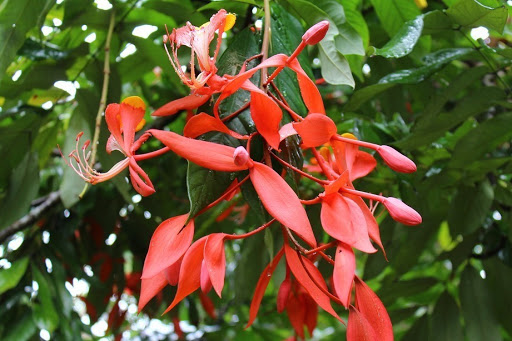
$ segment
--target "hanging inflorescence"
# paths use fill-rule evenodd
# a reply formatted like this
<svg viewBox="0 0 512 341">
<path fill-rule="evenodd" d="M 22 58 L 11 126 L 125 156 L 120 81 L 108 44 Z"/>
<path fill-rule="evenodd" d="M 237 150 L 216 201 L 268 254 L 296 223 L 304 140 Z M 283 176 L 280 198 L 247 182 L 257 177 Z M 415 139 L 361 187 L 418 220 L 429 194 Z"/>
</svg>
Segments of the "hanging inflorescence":
<svg viewBox="0 0 512 341">
<path fill-rule="evenodd" d="M 142 127 L 145 105 L 138 97 L 130 97 L 119 104 L 110 104 L 106 110 L 106 122 L 111 133 L 106 151 L 118 150 L 127 157 L 106 173 L 99 173 L 88 164 L 87 143 L 78 148 L 70 154 L 70 163 L 83 179 L 93 184 L 107 180 L 129 167 L 132 185 L 143 197 L 155 192 L 154 186 L 137 162 L 172 152 L 202 167 L 221 172 L 249 172 L 242 180 L 235 180 L 220 197 L 202 210 L 199 215 L 225 200 L 232 201 L 243 183 L 250 181 L 272 219 L 254 230 L 242 235 L 213 233 L 194 241 L 194 217 L 187 214 L 170 218 L 159 225 L 152 237 L 144 265 L 139 310 L 167 285 L 177 286 L 176 296 L 165 312 L 172 309 L 187 296 L 200 288 L 202 301 L 209 299 L 205 294 L 213 288 L 220 297 L 224 285 L 225 267 L 224 242 L 247 238 L 271 227 L 282 229 L 284 244 L 263 272 L 257 284 L 250 310 L 249 327 L 255 319 L 264 293 L 273 272 L 283 256 L 286 260 L 286 275 L 277 295 L 277 310 L 287 312 L 297 337 L 305 338 L 304 327 L 311 334 L 316 325 L 318 306 L 343 322 L 330 304 L 334 302 L 350 310 L 346 335 L 349 340 L 393 340 L 390 318 L 379 298 L 355 273 L 356 265 L 354 249 L 367 253 L 377 252 L 374 244 L 384 251 L 374 213 L 377 204 L 381 202 L 394 220 L 407 225 L 421 224 L 421 216 L 413 209 L 398 199 L 360 191 L 353 186 L 353 181 L 370 173 L 377 165 L 376 158 L 359 147 L 375 151 L 390 168 L 397 172 L 410 173 L 416 170 L 415 163 L 391 147 L 360 141 L 350 133 L 338 134 L 336 125 L 326 114 L 321 96 L 315 84 L 307 75 L 296 58 L 306 46 L 318 43 L 325 35 L 330 24 L 326 21 L 320 22 L 309 29 L 292 55 L 277 54 L 263 61 L 257 66 L 248 70 L 245 63 L 238 75 L 217 75 L 216 61 L 223 33 L 234 25 L 234 16 L 221 10 L 200 28 L 189 24 L 165 36 L 164 41 L 171 63 L 183 82 L 192 89 L 190 95 L 167 104 L 154 112 L 153 116 L 168 116 L 184 111 L 189 113 L 183 135 L 168 131 L 149 129 L 135 141 L 135 132 Z M 274 82 L 284 68 L 290 69 L 296 74 L 303 102 L 309 111 L 305 118 L 292 110 Z M 278 156 L 282 140 L 293 135 L 300 136 L 302 152 L 312 156 L 313 162 L 300 170 Z M 320 192 L 313 200 L 301 200 L 284 179 L 286 172 L 317 184 Z M 319 246 L 303 205 L 321 205 L 320 221 L 323 229 L 333 241 Z M 248 108 L 256 130 L 248 135 L 230 129 L 225 123 Z M 231 113 L 220 113 L 220 103 L 241 89 L 250 93 L 249 103 Z M 234 147 L 196 139 L 200 135 L 212 131 L 225 133 L 240 141 L 241 147 Z M 177 58 L 177 50 L 184 45 L 191 49 L 190 73 L 184 72 Z M 152 137 L 160 141 L 166 146 L 148 154 L 136 154 L 142 144 Z M 251 142 L 257 134 L 264 139 L 263 158 L 251 158 Z M 332 280 L 326 281 L 317 266 L 317 261 L 325 261 L 333 267 Z M 192 112 L 216 95 L 212 115 Z M 274 70 L 259 86 L 250 79 L 263 69 Z M 283 173 L 277 173 L 272 167 L 272 160 L 282 165 Z M 324 252 L 331 247 L 336 249 L 334 260 Z M 217 34 L 216 50 L 210 54 L 210 44 Z M 292 123 L 282 124 L 284 114 L 290 116 Z"/>
</svg>

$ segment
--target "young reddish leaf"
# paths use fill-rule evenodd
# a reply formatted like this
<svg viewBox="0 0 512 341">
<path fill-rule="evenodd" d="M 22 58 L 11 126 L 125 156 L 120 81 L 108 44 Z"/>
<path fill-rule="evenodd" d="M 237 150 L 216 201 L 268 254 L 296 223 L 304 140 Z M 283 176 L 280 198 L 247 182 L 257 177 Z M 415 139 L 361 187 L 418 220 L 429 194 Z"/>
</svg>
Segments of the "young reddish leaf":
<svg viewBox="0 0 512 341">
<path fill-rule="evenodd" d="M 302 121 L 293 124 L 293 126 L 302 139 L 302 144 L 304 148 L 318 147 L 328 142 L 332 136 L 336 134 L 337 130 L 336 124 L 327 116 L 325 114 L 311 113 Z"/>
<path fill-rule="evenodd" d="M 201 265 L 200 281 L 200 285 L 202 292 L 206 294 L 211 290 L 212 286 L 212 284 L 204 258 Z"/>
<path fill-rule="evenodd" d="M 144 263 L 142 279 L 153 277 L 177 261 L 183 255 L 190 245 L 193 238 L 194 230 L 194 222 L 192 219 L 185 225 L 188 218 L 188 214 L 170 218 L 161 223 L 155 231 L 151 239 L 148 252 Z"/>
<path fill-rule="evenodd" d="M 333 309 L 330 303 L 330 299 L 315 283 L 310 277 L 303 266 L 298 254 L 285 242 L 284 247 L 287 263 L 296 279 L 306 290 L 315 302 L 326 311 L 339 320 L 342 321 L 341 319 Z M 308 272 L 317 279 L 316 277 L 308 265 Z M 301 256 L 307 266 L 306 258 Z M 315 270 L 319 275 L 318 269 Z M 325 284 L 322 279 L 323 284 Z"/>
<path fill-rule="evenodd" d="M 164 272 L 161 272 L 150 278 L 143 278 L 141 282 L 141 290 L 138 305 L 138 311 L 140 312 L 149 301 L 167 285 L 167 280 Z"/>
<path fill-rule="evenodd" d="M 185 97 L 174 100 L 164 105 L 151 114 L 154 116 L 168 116 L 173 115 L 183 110 L 189 110 L 197 108 L 207 102 L 210 98 L 212 94 L 200 94 L 192 93 Z"/>
<path fill-rule="evenodd" d="M 321 222 L 324 229 L 330 236 L 349 245 L 353 245 L 357 240 L 355 229 L 357 225 L 354 224 L 351 218 L 351 213 L 348 204 L 343 196 L 337 192 L 329 195 L 325 195 L 322 200 L 321 215 Z"/>
<path fill-rule="evenodd" d="M 249 320 L 245 327 L 246 328 L 252 325 L 257 316 L 258 311 L 266 289 L 273 273 L 275 270 L 280 260 L 283 255 L 284 250 L 281 249 L 263 271 L 261 274 L 255 289 L 249 312 Z"/>
<path fill-rule="evenodd" d="M 288 299 L 286 308 L 288 317 L 292 326 L 297 334 L 301 339 L 304 339 L 304 325 L 306 312 L 303 297 L 305 295 L 300 295 L 292 294 Z"/>
<path fill-rule="evenodd" d="M 280 314 L 285 308 L 287 303 L 291 288 L 291 279 L 290 277 L 286 277 L 280 285 L 277 297 L 277 310 Z"/>
<path fill-rule="evenodd" d="M 195 138 L 205 133 L 212 131 L 218 131 L 223 133 L 228 134 L 235 138 L 239 139 L 243 139 L 243 136 L 231 130 L 219 119 L 213 116 L 211 116 L 205 113 L 201 113 L 191 117 L 186 124 L 184 128 L 183 135 L 190 138 Z"/>
<path fill-rule="evenodd" d="M 351 305 L 349 308 L 349 314 L 347 330 L 347 341 L 369 341 L 384 340 L 379 338 L 369 321 L 354 307 Z"/>
<path fill-rule="evenodd" d="M 221 297 L 221 293 L 224 285 L 225 273 L 226 266 L 225 259 L 224 240 L 225 234 L 221 233 L 216 233 L 209 235 L 205 245 L 204 254 L 204 260 L 208 271 L 209 277 L 214 288 L 219 297 Z"/>
<path fill-rule="evenodd" d="M 350 218 L 355 228 L 356 238 L 356 242 L 352 246 L 364 252 L 369 253 L 373 253 L 377 251 L 371 243 L 369 237 L 368 228 L 364 214 L 360 207 L 351 198 L 347 196 L 345 200 L 349 207 L 350 211 Z"/>
<path fill-rule="evenodd" d="M 355 276 L 356 300 L 356 307 L 371 325 L 375 331 L 378 340 L 385 341 L 393 341 L 393 333 L 391 321 L 385 308 L 381 301 L 378 297 L 359 277 Z"/>
<path fill-rule="evenodd" d="M 147 131 L 163 143 L 173 151 L 180 156 L 202 167 L 214 170 L 232 172 L 248 169 L 248 165 L 242 166 L 235 165 L 233 155 L 236 148 L 220 144 L 187 138 L 172 132 L 152 129 Z"/>
<path fill-rule="evenodd" d="M 306 242 L 312 247 L 316 247 L 316 241 L 306 212 L 295 192 L 289 186 L 284 179 L 277 174 L 272 168 L 255 161 L 253 166 L 250 170 L 250 177 L 254 187 L 267 211 L 280 222 L 295 232 Z"/>
<path fill-rule="evenodd" d="M 333 283 L 336 294 L 345 307 L 348 307 L 350 302 L 350 297 L 352 285 L 354 278 L 356 264 L 355 263 L 355 256 L 351 247 L 346 244 L 340 242 L 338 244 L 335 256 L 335 261 L 333 273 Z"/>
<path fill-rule="evenodd" d="M 314 82 L 310 79 L 302 68 L 300 64 L 296 58 L 288 65 L 292 70 L 296 72 L 300 91 L 304 102 L 310 113 L 316 113 L 325 114 L 325 110 L 322 98 L 319 91 Z"/>
<path fill-rule="evenodd" d="M 204 250 L 204 246 L 207 239 L 207 235 L 192 244 L 185 254 L 181 265 L 178 286 L 174 300 L 164 312 L 164 314 L 173 309 L 181 300 L 199 288 L 201 284 L 201 268 L 203 260 Z"/>
</svg>

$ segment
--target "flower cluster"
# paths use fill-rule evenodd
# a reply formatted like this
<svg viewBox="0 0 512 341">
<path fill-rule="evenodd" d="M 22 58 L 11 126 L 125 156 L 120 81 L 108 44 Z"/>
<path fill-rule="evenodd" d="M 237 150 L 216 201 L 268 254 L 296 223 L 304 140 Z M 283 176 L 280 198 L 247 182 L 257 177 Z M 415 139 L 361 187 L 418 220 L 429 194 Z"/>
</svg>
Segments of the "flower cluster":
<svg viewBox="0 0 512 341">
<path fill-rule="evenodd" d="M 108 180 L 128 167 L 134 188 L 143 196 L 152 194 L 155 188 L 137 162 L 164 154 L 171 151 L 193 163 L 215 171 L 249 173 L 243 180 L 237 180 L 216 200 L 204 209 L 200 213 L 225 200 L 230 201 L 243 183 L 250 181 L 272 219 L 263 225 L 243 235 L 213 233 L 194 241 L 195 217 L 187 214 L 166 219 L 155 231 L 150 243 L 142 274 L 142 285 L 139 303 L 140 310 L 167 285 L 177 286 L 176 296 L 165 312 L 172 309 L 187 296 L 200 288 L 203 305 L 212 311 L 211 302 L 205 294 L 213 288 L 219 297 L 222 293 L 226 267 L 224 243 L 233 240 L 247 238 L 271 227 L 282 229 L 284 243 L 275 257 L 263 271 L 257 284 L 250 310 L 248 326 L 256 319 L 261 301 L 272 274 L 284 256 L 287 274 L 277 294 L 277 311 L 286 311 L 298 338 L 305 338 L 305 329 L 311 334 L 316 325 L 318 306 L 342 321 L 331 303 L 339 304 L 349 310 L 347 336 L 349 340 L 393 340 L 390 318 L 379 298 L 356 274 L 355 249 L 365 253 L 377 253 L 376 245 L 384 252 L 378 225 L 374 216 L 376 203 L 382 203 L 394 220 L 407 225 L 421 224 L 421 216 L 413 209 L 398 199 L 361 191 L 354 188 L 353 181 L 370 173 L 378 165 L 375 156 L 359 148 L 374 150 L 394 172 L 413 173 L 417 168 L 412 161 L 391 147 L 360 141 L 352 133 L 338 134 L 336 125 L 326 114 L 321 96 L 314 82 L 306 74 L 296 58 L 306 46 L 318 43 L 325 35 L 329 26 L 327 20 L 316 24 L 305 33 L 299 46 L 291 56 L 279 54 L 262 61 L 258 66 L 247 70 L 245 65 L 238 75 L 218 75 L 215 63 L 223 33 L 234 25 L 234 16 L 221 9 L 209 22 L 198 28 L 189 23 L 167 35 L 163 42 L 171 46 L 170 61 L 182 80 L 192 91 L 189 96 L 170 102 L 154 112 L 155 116 L 173 115 L 185 111 L 190 112 L 183 134 L 149 128 L 136 142 L 133 135 L 142 123 L 145 107 L 140 98 L 130 97 L 119 104 L 110 104 L 106 111 L 107 126 L 112 134 L 108 141 L 107 151 L 118 150 L 127 157 L 106 173 L 98 173 L 87 163 L 86 142 L 80 155 L 78 148 L 70 154 L 71 164 L 80 176 L 92 184 Z M 250 92 L 249 110 L 256 130 L 248 135 L 230 129 L 225 123 L 246 108 L 240 108 L 232 113 L 220 113 L 220 103 L 240 90 Z M 296 73 L 303 102 L 308 110 L 307 116 L 303 117 L 293 111 L 273 81 L 285 67 Z M 279 157 L 281 142 L 293 134 L 300 137 L 302 152 L 315 160 L 301 170 Z M 312 200 L 301 200 L 284 179 L 286 172 L 318 184 L 318 195 Z M 304 206 L 320 204 L 321 208 L 320 219 L 323 229 L 331 238 L 330 243 L 319 245 Z M 238 148 L 197 139 L 201 135 L 211 131 L 223 132 L 239 140 L 241 144 Z M 190 73 L 184 72 L 177 58 L 177 50 L 184 45 L 191 49 Z M 165 147 L 147 154 L 136 154 L 141 145 L 150 138 L 157 138 Z M 257 159 L 251 156 L 251 142 L 258 134 L 264 139 L 263 158 Z M 264 69 L 272 69 L 273 73 L 259 86 L 252 82 L 252 76 Z M 332 278 L 326 281 L 318 269 L 320 260 L 332 265 Z M 208 101 L 215 94 L 212 114 L 191 112 Z M 217 46 L 211 57 L 210 44 L 217 33 Z M 280 174 L 272 166 L 273 160 L 283 166 Z M 282 124 L 283 115 L 289 115 L 292 123 Z M 328 255 L 328 249 L 334 249 L 334 259 Z M 196 75 L 196 65 L 201 71 Z"/>
</svg>

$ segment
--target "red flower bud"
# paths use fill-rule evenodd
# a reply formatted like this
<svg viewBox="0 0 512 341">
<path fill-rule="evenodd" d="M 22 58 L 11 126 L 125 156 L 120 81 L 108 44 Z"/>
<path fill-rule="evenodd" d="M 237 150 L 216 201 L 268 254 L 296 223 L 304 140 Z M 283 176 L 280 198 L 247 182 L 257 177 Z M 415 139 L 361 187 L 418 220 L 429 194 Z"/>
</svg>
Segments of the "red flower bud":
<svg viewBox="0 0 512 341">
<path fill-rule="evenodd" d="M 288 299 L 291 288 L 291 279 L 288 277 L 284 279 L 284 280 L 281 284 L 278 292 L 277 299 L 277 310 L 280 314 L 285 309 Z"/>
<path fill-rule="evenodd" d="M 422 218 L 419 213 L 399 199 L 391 197 L 383 199 L 382 203 L 386 208 L 390 214 L 393 219 L 403 224 L 408 225 L 417 225 L 422 222 Z"/>
<path fill-rule="evenodd" d="M 233 156 L 235 165 L 239 166 L 243 166 L 247 164 L 250 160 L 250 158 L 249 154 L 246 149 L 242 146 L 240 146 L 235 149 Z"/>
<path fill-rule="evenodd" d="M 395 171 L 405 173 L 411 173 L 417 170 L 416 166 L 413 161 L 390 146 L 382 145 L 377 148 L 376 150 L 380 155 L 388 166 Z"/>
<path fill-rule="evenodd" d="M 329 21 L 325 20 L 316 24 L 308 29 L 302 37 L 303 42 L 308 45 L 314 45 L 320 42 L 325 36 L 329 28 Z"/>
</svg>

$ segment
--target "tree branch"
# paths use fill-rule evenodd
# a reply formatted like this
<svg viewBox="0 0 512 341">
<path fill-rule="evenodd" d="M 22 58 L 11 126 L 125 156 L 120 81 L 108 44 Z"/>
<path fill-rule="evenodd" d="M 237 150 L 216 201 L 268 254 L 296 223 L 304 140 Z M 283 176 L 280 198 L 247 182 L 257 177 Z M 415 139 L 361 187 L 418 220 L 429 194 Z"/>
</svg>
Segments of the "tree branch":
<svg viewBox="0 0 512 341">
<path fill-rule="evenodd" d="M 22 230 L 35 222 L 46 212 L 55 205 L 60 202 L 60 195 L 59 191 L 55 191 L 46 196 L 41 203 L 37 206 L 31 209 L 29 213 L 18 220 L 6 228 L 0 231 L 0 245 L 8 238 L 14 234 Z M 35 199 L 39 202 L 41 199 Z"/>
</svg>

